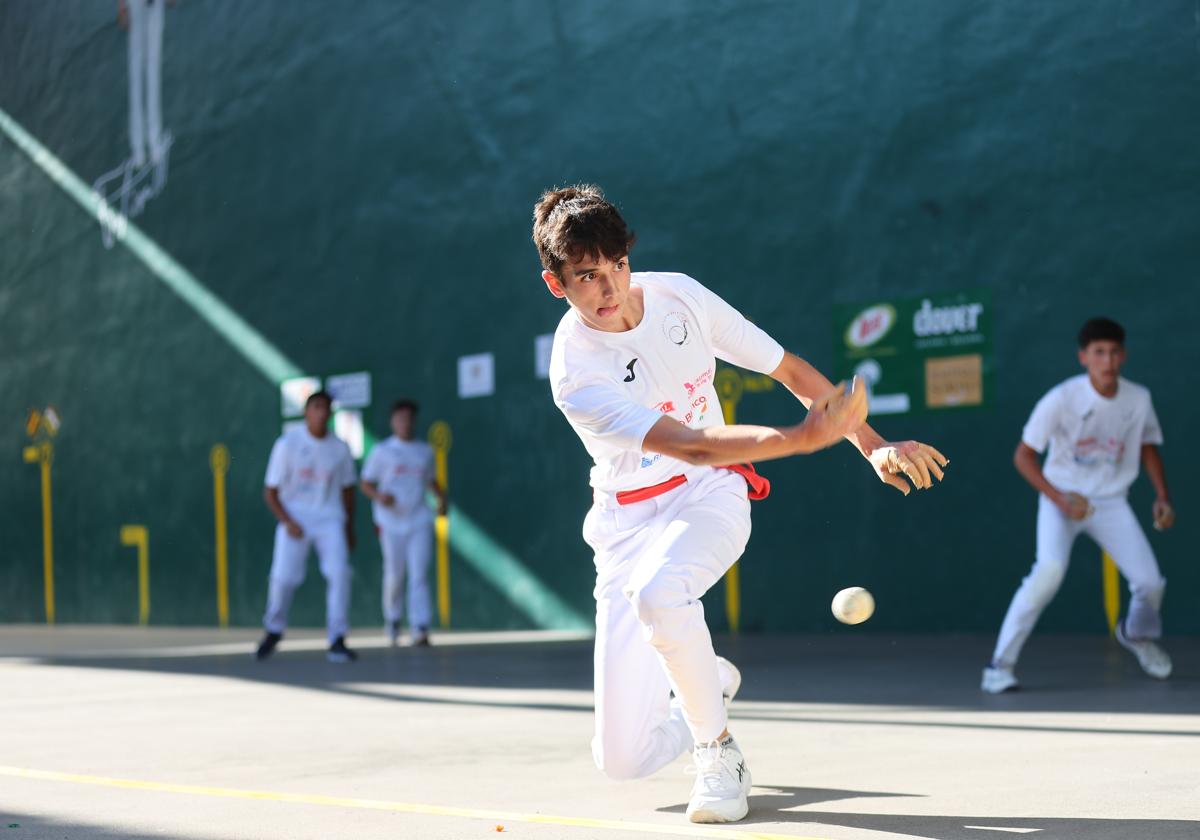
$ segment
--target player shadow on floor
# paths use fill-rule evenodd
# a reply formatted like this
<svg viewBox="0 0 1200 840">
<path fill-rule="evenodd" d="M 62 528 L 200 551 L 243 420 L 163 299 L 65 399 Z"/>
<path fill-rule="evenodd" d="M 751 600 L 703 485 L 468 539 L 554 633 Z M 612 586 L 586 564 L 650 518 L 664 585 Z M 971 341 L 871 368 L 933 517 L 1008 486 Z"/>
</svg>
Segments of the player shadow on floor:
<svg viewBox="0 0 1200 840">
<path fill-rule="evenodd" d="M 789 809 L 802 807 L 819 803 L 849 799 L 893 797 L 919 797 L 919 794 L 910 794 L 782 786 L 755 785 L 749 796 L 750 814 L 746 821 L 754 821 L 756 814 L 781 814 L 781 819 L 785 819 Z M 656 808 L 659 813 L 686 813 L 686 803 Z"/>
<path fill-rule="evenodd" d="M 22 813 L 8 808 L 0 807 L 0 836 L 16 839 L 27 838 L 31 840 L 46 838 L 69 838 L 73 840 L 192 840 L 196 835 L 170 833 L 164 830 L 151 831 L 132 831 L 123 827 L 81 822 L 75 819 L 58 819 L 39 814 Z"/>
<path fill-rule="evenodd" d="M 1200 821 L 1162 819 L 1006 817 L 980 817 L 951 815 L 865 814 L 813 811 L 772 810 L 774 806 L 763 802 L 771 798 L 752 795 L 749 816 L 740 824 L 802 823 L 820 828 L 844 828 L 939 840 L 979 840 L 983 837 L 1014 833 L 1029 834 L 1043 840 L 1128 840 L 1141 837 L 1157 840 L 1193 840 L 1200 835 Z"/>
<path fill-rule="evenodd" d="M 1147 837 L 1156 840 L 1193 840 L 1200 835 L 1200 821 L 1151 819 L 1046 818 L 873 814 L 795 810 L 816 804 L 850 799 L 895 797 L 924 798 L 922 794 L 875 792 L 784 786 L 755 785 L 749 796 L 749 815 L 737 825 L 762 825 L 786 823 L 802 823 L 818 826 L 847 828 L 940 840 L 978 840 L 989 833 L 1000 833 L 1007 829 L 1023 829 L 1043 840 L 1126 840 L 1137 837 Z M 687 805 L 683 803 L 655 809 L 661 813 L 684 813 Z"/>
</svg>

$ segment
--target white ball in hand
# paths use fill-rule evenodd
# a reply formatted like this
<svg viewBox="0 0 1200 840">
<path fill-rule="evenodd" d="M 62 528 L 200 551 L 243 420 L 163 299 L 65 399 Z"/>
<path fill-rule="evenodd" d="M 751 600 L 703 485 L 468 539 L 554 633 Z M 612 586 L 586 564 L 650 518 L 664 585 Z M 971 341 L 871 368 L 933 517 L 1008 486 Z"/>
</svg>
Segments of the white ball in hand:
<svg viewBox="0 0 1200 840">
<path fill-rule="evenodd" d="M 837 620 L 846 624 L 859 624 L 870 618 L 874 611 L 875 602 L 873 597 L 869 591 L 861 587 L 851 587 L 842 590 L 835 595 L 832 604 L 832 613 Z"/>
</svg>

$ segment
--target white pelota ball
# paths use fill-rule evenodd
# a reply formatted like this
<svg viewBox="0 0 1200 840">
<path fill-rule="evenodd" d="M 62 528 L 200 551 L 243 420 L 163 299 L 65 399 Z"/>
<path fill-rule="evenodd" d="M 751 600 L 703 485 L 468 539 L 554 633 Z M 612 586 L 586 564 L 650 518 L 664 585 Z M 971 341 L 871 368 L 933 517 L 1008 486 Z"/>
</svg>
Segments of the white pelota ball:
<svg viewBox="0 0 1200 840">
<path fill-rule="evenodd" d="M 859 624 L 870 618 L 875 608 L 875 600 L 869 591 L 861 587 L 851 587 L 842 590 L 835 595 L 832 602 L 832 613 L 837 620 L 846 624 Z"/>
</svg>

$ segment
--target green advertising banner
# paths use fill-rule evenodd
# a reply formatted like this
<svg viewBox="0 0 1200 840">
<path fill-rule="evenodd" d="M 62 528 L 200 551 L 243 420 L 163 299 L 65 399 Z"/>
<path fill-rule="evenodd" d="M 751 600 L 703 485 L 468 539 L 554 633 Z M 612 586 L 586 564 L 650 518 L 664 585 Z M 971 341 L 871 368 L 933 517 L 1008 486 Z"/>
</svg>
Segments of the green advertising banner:
<svg viewBox="0 0 1200 840">
<path fill-rule="evenodd" d="M 869 385 L 871 414 L 896 414 L 987 406 L 992 390 L 991 319 L 990 292 L 981 290 L 834 306 L 834 374 L 842 380 L 857 374 Z"/>
</svg>

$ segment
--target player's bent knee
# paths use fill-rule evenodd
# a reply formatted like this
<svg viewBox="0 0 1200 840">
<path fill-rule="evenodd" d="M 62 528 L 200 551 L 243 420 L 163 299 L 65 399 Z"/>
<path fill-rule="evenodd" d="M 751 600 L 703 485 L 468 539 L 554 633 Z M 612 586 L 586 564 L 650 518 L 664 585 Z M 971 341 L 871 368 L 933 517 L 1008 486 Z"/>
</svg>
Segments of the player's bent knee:
<svg viewBox="0 0 1200 840">
<path fill-rule="evenodd" d="M 593 751 L 593 756 L 597 767 L 605 776 L 616 781 L 626 781 L 644 777 L 643 769 L 644 763 L 641 757 L 619 749 L 607 750 L 598 746 Z"/>
<path fill-rule="evenodd" d="M 690 600 L 686 591 L 668 578 L 655 578 L 650 581 L 633 589 L 628 594 L 630 602 L 639 621 L 646 626 L 655 626 L 686 608 Z"/>
</svg>

